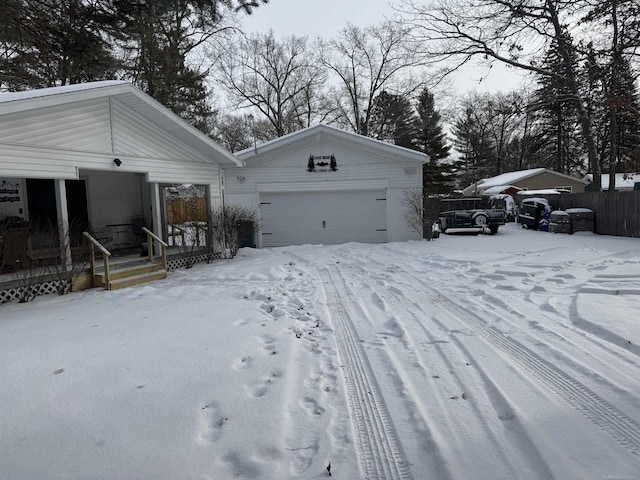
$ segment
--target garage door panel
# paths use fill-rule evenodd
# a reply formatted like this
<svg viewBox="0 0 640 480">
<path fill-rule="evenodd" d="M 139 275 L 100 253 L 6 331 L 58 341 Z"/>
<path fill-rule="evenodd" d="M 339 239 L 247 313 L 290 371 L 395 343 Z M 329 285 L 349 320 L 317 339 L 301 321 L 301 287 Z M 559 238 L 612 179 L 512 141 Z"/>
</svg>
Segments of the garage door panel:
<svg viewBox="0 0 640 480">
<path fill-rule="evenodd" d="M 328 244 L 343 243 L 352 241 L 374 243 L 385 242 L 387 238 L 386 231 L 386 194 L 384 190 L 373 190 L 371 191 L 287 193 L 271 193 L 261 194 L 261 213 L 263 246 L 279 246 L 295 244 Z"/>
</svg>

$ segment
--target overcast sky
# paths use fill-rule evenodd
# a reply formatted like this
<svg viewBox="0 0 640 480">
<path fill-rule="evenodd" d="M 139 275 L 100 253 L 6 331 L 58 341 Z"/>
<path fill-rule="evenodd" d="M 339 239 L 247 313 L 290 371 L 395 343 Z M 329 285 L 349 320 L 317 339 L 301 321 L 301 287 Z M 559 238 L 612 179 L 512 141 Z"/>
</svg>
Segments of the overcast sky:
<svg viewBox="0 0 640 480">
<path fill-rule="evenodd" d="M 284 36 L 292 34 L 299 35 L 307 35 L 313 38 L 318 35 L 329 38 L 344 27 L 347 22 L 363 27 L 379 23 L 384 20 L 384 16 L 393 16 L 393 11 L 389 4 L 388 0 L 270 0 L 268 4 L 254 10 L 253 14 L 244 21 L 245 31 L 266 31 L 271 27 L 278 36 Z"/>
<path fill-rule="evenodd" d="M 394 16 L 394 11 L 387 0 L 269 0 L 269 3 L 254 10 L 253 14 L 242 21 L 243 29 L 247 32 L 265 32 L 272 28 L 277 37 L 292 35 L 307 35 L 310 39 L 319 36 L 330 38 L 337 35 L 347 22 L 363 27 L 379 24 L 387 17 Z M 487 69 L 467 69 L 455 79 L 456 88 L 460 94 L 470 90 L 485 91 L 507 91 L 517 88 L 520 82 L 520 77 L 512 71 L 495 64 L 489 75 L 485 77 Z"/>
</svg>

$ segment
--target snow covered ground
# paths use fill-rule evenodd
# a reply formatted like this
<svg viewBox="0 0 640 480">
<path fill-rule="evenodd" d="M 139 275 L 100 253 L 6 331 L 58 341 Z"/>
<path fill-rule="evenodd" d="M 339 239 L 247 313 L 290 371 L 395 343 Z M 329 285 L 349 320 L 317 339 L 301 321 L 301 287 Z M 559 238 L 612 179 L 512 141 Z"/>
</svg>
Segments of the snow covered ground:
<svg viewBox="0 0 640 480">
<path fill-rule="evenodd" d="M 167 280 L 113 292 L 93 290 L 62 297 L 41 297 L 32 303 L 0 305 L 0 479 L 328 479 L 327 465 L 337 479 L 574 479 L 639 480 L 640 471 L 640 240 L 583 234 L 565 235 L 523 230 L 511 223 L 494 236 L 445 235 L 433 242 L 413 242 L 378 245 L 305 246 L 260 250 L 243 249 L 235 259 L 172 272 Z"/>
</svg>

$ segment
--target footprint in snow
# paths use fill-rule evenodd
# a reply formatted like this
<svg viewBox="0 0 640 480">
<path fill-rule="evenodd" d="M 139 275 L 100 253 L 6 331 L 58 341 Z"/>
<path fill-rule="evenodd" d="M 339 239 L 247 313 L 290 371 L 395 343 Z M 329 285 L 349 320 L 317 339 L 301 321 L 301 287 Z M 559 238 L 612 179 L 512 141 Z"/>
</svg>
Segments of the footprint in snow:
<svg viewBox="0 0 640 480">
<path fill-rule="evenodd" d="M 235 362 L 234 367 L 234 368 L 239 369 L 246 369 L 250 367 L 251 365 L 253 360 L 251 356 L 244 356 Z"/>
<path fill-rule="evenodd" d="M 303 407 L 309 415 L 316 416 L 322 415 L 327 410 L 321 406 L 319 404 L 316 400 L 310 397 L 304 397 L 300 402 Z"/>
<path fill-rule="evenodd" d="M 276 380 L 281 376 L 281 372 L 272 372 L 271 375 L 257 382 L 245 386 L 248 392 L 251 396 L 255 398 L 259 398 L 265 395 L 269 390 Z"/>
<path fill-rule="evenodd" d="M 200 439 L 214 442 L 220 439 L 223 433 L 223 429 L 229 421 L 229 417 L 223 414 L 219 406 L 216 402 L 210 402 L 202 407 L 202 425 Z"/>
</svg>

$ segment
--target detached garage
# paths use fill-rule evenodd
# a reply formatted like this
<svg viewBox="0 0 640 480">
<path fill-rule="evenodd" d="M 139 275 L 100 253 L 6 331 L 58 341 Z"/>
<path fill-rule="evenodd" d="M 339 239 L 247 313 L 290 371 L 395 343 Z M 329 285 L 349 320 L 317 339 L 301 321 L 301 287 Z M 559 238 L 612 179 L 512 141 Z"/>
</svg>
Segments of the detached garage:
<svg viewBox="0 0 640 480">
<path fill-rule="evenodd" d="M 302 244 L 337 244 L 349 242 L 379 243 L 419 239 L 420 235 L 410 229 L 406 217 L 405 195 L 410 191 L 419 191 L 422 187 L 422 164 L 429 160 L 428 155 L 320 124 L 237 153 L 238 157 L 245 162 L 245 168 L 225 168 L 225 201 L 227 205 L 239 205 L 253 209 L 259 213 L 260 222 L 256 246 L 269 247 Z"/>
</svg>

